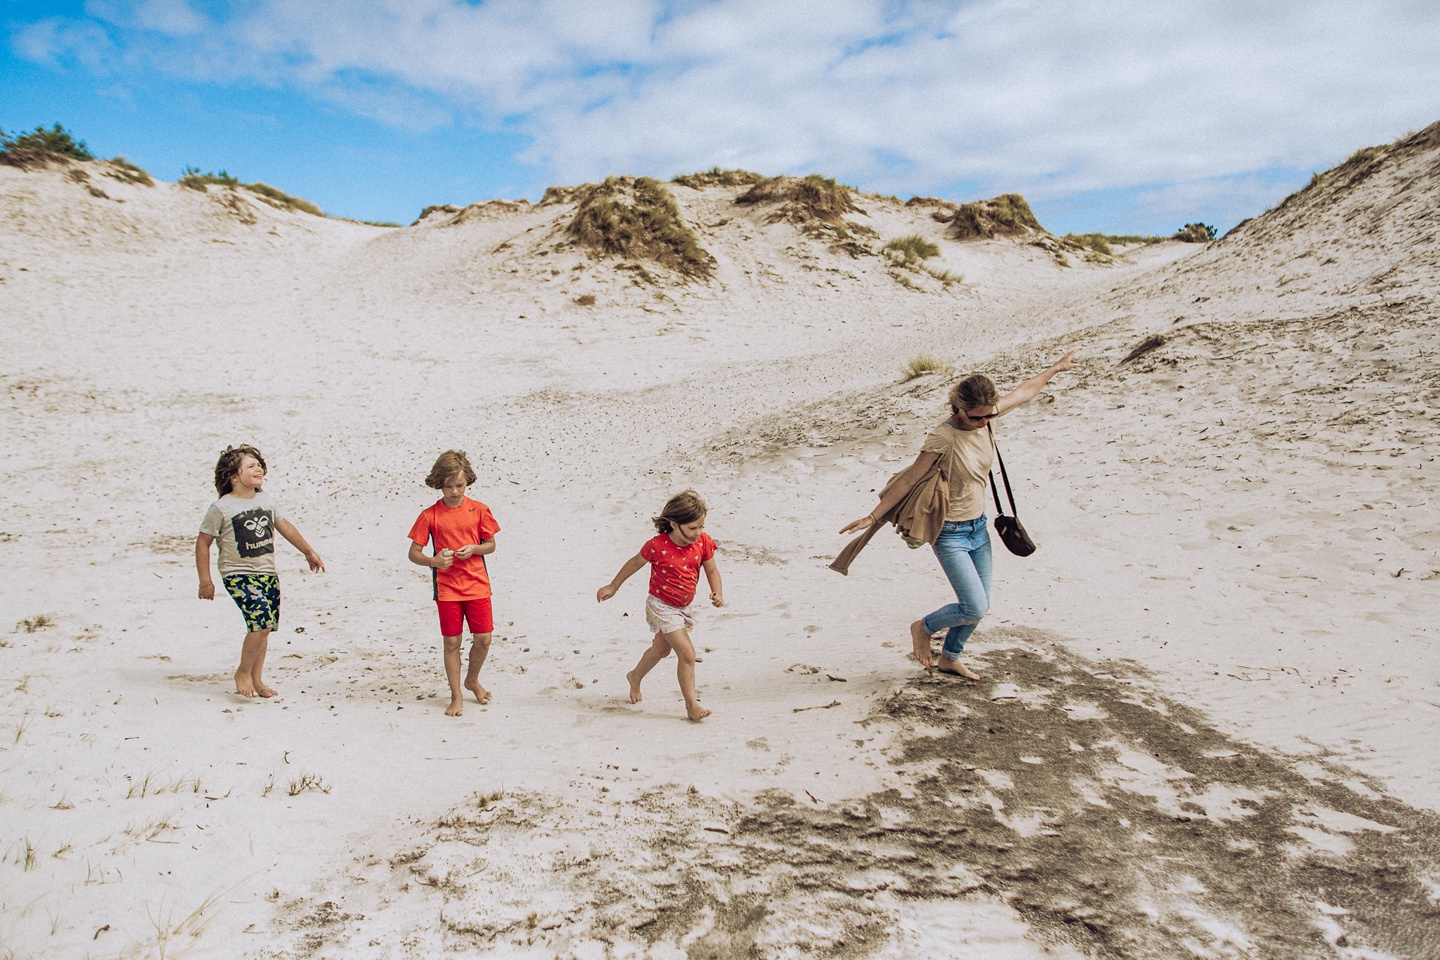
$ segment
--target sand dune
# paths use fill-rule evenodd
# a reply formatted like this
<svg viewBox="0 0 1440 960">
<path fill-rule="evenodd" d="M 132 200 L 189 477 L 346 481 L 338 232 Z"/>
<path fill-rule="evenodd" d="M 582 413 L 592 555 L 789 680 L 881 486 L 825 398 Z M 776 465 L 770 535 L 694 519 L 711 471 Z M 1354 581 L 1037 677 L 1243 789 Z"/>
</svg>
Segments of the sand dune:
<svg viewBox="0 0 1440 960">
<path fill-rule="evenodd" d="M 715 263 L 708 281 L 594 253 L 570 240 L 571 199 L 435 210 L 411 228 L 383 229 L 282 211 L 245 192 L 190 189 L 0 167 L 0 364 L 4 589 L 0 601 L 0 772 L 0 956 L 533 957 L 1428 957 L 1440 952 L 1440 671 L 1432 623 L 1440 565 L 1435 493 L 1438 126 L 1354 158 L 1216 244 L 1143 246 L 1089 259 L 1028 237 L 959 244 L 925 206 L 859 195 L 837 229 L 736 201 L 747 186 L 669 186 L 680 215 Z M 971 644 L 985 684 L 947 683 L 907 661 L 906 622 L 946 598 L 933 558 L 882 535 L 844 579 L 825 569 L 854 517 L 941 415 L 948 376 L 900 381 L 900 367 L 921 352 L 1013 384 L 1076 345 L 1085 361 L 1000 429 L 1036 555 L 998 558 L 995 608 Z M 323 576 L 284 554 L 285 610 L 266 671 L 281 698 L 249 703 L 230 692 L 240 624 L 230 605 L 195 601 L 192 545 L 218 450 L 243 440 L 266 451 L 272 491 L 327 562 Z M 485 675 L 495 702 L 448 719 L 426 574 L 403 560 L 409 522 L 435 496 L 421 483 L 435 453 L 466 448 L 503 530 L 493 559 L 498 635 Z M 707 496 L 729 603 L 696 628 L 701 694 L 714 716 L 689 725 L 667 666 L 650 676 L 643 705 L 629 705 L 623 676 L 645 644 L 642 584 L 597 607 L 593 593 L 643 541 L 664 497 L 687 485 Z M 898 266 L 873 251 L 913 233 L 940 246 L 930 274 Z"/>
</svg>

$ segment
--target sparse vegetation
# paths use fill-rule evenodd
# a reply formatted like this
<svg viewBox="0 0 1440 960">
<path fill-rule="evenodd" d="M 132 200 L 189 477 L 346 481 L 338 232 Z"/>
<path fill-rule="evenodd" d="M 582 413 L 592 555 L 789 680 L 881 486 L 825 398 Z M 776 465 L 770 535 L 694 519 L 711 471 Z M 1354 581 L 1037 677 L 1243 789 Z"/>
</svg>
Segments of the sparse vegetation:
<svg viewBox="0 0 1440 960">
<path fill-rule="evenodd" d="M 1173 235 L 1173 239 L 1190 243 L 1208 243 L 1214 240 L 1217 235 L 1216 227 L 1197 222 L 1187 224 Z"/>
<path fill-rule="evenodd" d="M 881 250 L 893 259 L 907 265 L 937 256 L 940 251 L 937 244 L 917 234 L 913 234 L 889 240 Z"/>
<path fill-rule="evenodd" d="M 48 130 L 38 125 L 34 131 L 11 137 L 0 130 L 0 163 L 23 169 L 45 166 L 57 162 L 94 160 L 94 156 L 82 140 L 77 140 L 57 122 Z"/>
<path fill-rule="evenodd" d="M 1058 239 L 1060 243 L 1067 248 L 1079 251 L 1088 250 L 1104 257 L 1113 256 L 1113 249 L 1107 236 L 1091 233 L 1093 234 L 1068 234 Z"/>
<path fill-rule="evenodd" d="M 1031 233 L 1045 233 L 1044 229 L 1036 218 L 1024 197 L 1018 194 L 1006 194 L 989 200 L 977 201 L 960 205 L 949 220 L 951 237 L 960 240 L 989 239 L 1002 236 L 1019 236 Z"/>
<path fill-rule="evenodd" d="M 573 195 L 579 208 L 565 232 L 580 244 L 607 255 L 618 256 L 631 260 L 650 260 L 688 277 L 708 278 L 714 270 L 715 259 L 701 247 L 698 238 L 683 220 L 673 198 L 664 186 L 652 178 L 625 178 L 609 177 L 602 184 L 580 187 Z"/>
<path fill-rule="evenodd" d="M 853 203 L 853 188 L 816 174 L 800 178 L 781 176 L 762 181 L 735 199 L 736 204 L 749 205 L 780 204 L 779 209 L 769 218 L 773 222 L 785 219 L 801 224 L 817 222 L 836 227 L 844 226 L 844 216 L 860 209 Z"/>
<path fill-rule="evenodd" d="M 921 354 L 911 359 L 902 369 L 902 379 L 907 382 L 933 373 L 950 373 L 952 368 L 930 354 Z"/>
<path fill-rule="evenodd" d="M 324 216 L 323 211 L 315 205 L 306 200 L 287 194 L 280 190 L 262 182 L 240 185 L 281 209 L 306 213 L 316 216 Z"/>
<path fill-rule="evenodd" d="M 288 789 L 288 795 L 294 797 L 311 790 L 317 791 L 326 794 L 330 793 L 331 787 L 318 775 L 311 773 L 306 773 L 299 778 L 290 782 Z"/>
<path fill-rule="evenodd" d="M 133 781 L 127 790 L 125 799 L 137 799 L 164 793 L 176 794 L 186 792 L 198 794 L 203 793 L 203 786 L 198 776 L 192 774 L 188 774 L 171 781 L 165 782 L 152 772 L 147 772 L 139 781 Z"/>
<path fill-rule="evenodd" d="M 199 938 L 213 917 L 213 909 L 220 899 L 222 891 L 217 890 L 204 899 L 193 911 L 176 923 L 173 904 L 167 911 L 163 895 L 157 910 L 152 912 L 147 903 L 146 911 L 155 932 L 156 947 L 159 960 L 175 957 L 179 952 Z M 179 943 L 182 939 L 187 942 Z"/>
<path fill-rule="evenodd" d="M 1366 163 L 1384 154 L 1386 148 L 1378 146 L 1371 146 L 1358 149 L 1347 159 L 1346 164 L 1361 164 Z"/>
<path fill-rule="evenodd" d="M 888 258 L 894 268 L 904 268 L 925 274 L 941 282 L 946 289 L 962 281 L 963 277 L 951 273 L 948 269 L 931 267 L 924 263 L 925 260 L 939 255 L 940 250 L 938 245 L 920 235 L 916 234 L 892 239 L 881 248 L 882 254 Z M 919 291 L 924 289 L 892 268 L 891 276 L 907 288 Z"/>
<path fill-rule="evenodd" d="M 672 183 L 696 189 L 700 189 L 709 186 L 730 186 L 755 185 L 766 179 L 763 175 L 740 169 L 723 170 L 716 166 L 708 171 L 684 175 L 678 175 L 670 179 Z"/>
<path fill-rule="evenodd" d="M 198 168 L 186 166 L 177 182 L 181 186 L 203 192 L 209 185 L 216 185 L 224 187 L 233 188 L 240 185 L 239 180 L 223 169 L 218 172 L 201 173 Z"/>
<path fill-rule="evenodd" d="M 105 174 L 111 178 L 122 182 L 150 187 L 154 187 L 154 180 L 146 171 L 122 157 L 111 158 L 108 162 L 110 168 Z"/>
<path fill-rule="evenodd" d="M 49 615 L 38 615 L 33 617 L 28 618 L 18 621 L 13 632 L 17 632 L 34 633 L 40 630 L 48 628 L 54 625 L 55 621 Z"/>
<path fill-rule="evenodd" d="M 152 841 L 166 832 L 180 829 L 169 816 L 146 824 L 138 825 L 131 823 L 125 828 L 124 833 L 143 841 Z"/>
<path fill-rule="evenodd" d="M 179 185 L 202 192 L 211 186 L 219 186 L 230 190 L 244 189 L 274 207 L 291 212 L 300 212 L 324 218 L 324 212 L 311 202 L 288 194 L 263 182 L 244 183 L 223 169 L 218 172 L 202 173 L 198 168 L 187 166 L 178 181 Z"/>
</svg>

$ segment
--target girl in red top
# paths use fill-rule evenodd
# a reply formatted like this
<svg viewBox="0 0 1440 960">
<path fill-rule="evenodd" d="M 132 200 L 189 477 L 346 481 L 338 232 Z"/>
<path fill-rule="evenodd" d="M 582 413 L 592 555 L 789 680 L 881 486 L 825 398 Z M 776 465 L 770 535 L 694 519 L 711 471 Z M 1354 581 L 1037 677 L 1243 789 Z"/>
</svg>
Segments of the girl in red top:
<svg viewBox="0 0 1440 960">
<path fill-rule="evenodd" d="M 443 643 L 443 660 L 452 698 L 446 716 L 461 716 L 463 709 L 463 689 L 469 689 L 481 705 L 488 704 L 492 695 L 477 680 L 490 648 L 493 628 L 490 582 L 484 556 L 494 553 L 499 525 L 486 505 L 465 496 L 467 488 L 478 479 L 463 451 L 448 450 L 438 458 L 426 480 L 426 485 L 442 491 L 442 499 L 422 512 L 410 531 L 409 561 L 432 569 L 433 592 L 439 613 Z M 472 634 L 468 669 L 462 686 L 460 674 L 462 630 L 467 620 Z M 433 555 L 425 555 L 424 546 L 433 542 Z"/>
<path fill-rule="evenodd" d="M 694 490 L 686 490 L 670 499 L 659 516 L 652 519 L 659 534 L 644 544 L 639 553 L 627 561 L 613 580 L 597 591 L 597 601 L 611 599 L 626 580 L 648 563 L 652 567 L 646 607 L 646 621 L 654 634 L 652 642 L 628 676 L 631 703 L 641 703 L 640 684 L 649 671 L 673 651 L 677 657 L 677 676 L 689 720 L 700 721 L 712 712 L 701 706 L 695 691 L 695 650 L 688 631 L 695 625 L 690 606 L 694 599 L 700 570 L 704 569 L 713 607 L 723 607 L 723 585 L 714 558 L 717 546 L 703 530 L 708 507 Z"/>
</svg>

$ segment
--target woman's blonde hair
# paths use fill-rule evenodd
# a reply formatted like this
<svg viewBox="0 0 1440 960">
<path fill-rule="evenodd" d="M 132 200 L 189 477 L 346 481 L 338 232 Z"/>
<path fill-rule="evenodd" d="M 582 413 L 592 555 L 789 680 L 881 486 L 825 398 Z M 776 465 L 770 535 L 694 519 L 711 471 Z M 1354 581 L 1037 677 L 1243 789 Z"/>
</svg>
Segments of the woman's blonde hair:
<svg viewBox="0 0 1440 960">
<path fill-rule="evenodd" d="M 437 489 L 442 489 L 445 483 L 456 475 L 463 474 L 468 485 L 474 484 L 478 478 L 471 465 L 465 452 L 457 450 L 447 450 L 438 457 L 425 480 L 427 486 Z"/>
<path fill-rule="evenodd" d="M 988 376 L 979 373 L 969 375 L 956 383 L 949 393 L 949 403 L 953 412 L 971 409 L 978 406 L 995 406 L 998 402 L 998 392 L 993 382 Z"/>
<path fill-rule="evenodd" d="M 673 526 L 686 525 L 702 518 L 707 514 L 708 509 L 702 498 L 692 489 L 687 489 L 669 499 L 658 517 L 651 518 L 658 532 L 662 534 L 670 533 Z"/>
<path fill-rule="evenodd" d="M 258 449 L 252 446 L 243 444 L 239 446 L 229 446 L 222 453 L 217 461 L 214 473 L 214 482 L 218 495 L 223 496 L 232 492 L 234 480 L 238 475 L 243 460 L 247 455 L 255 458 L 263 470 L 267 470 L 266 462 Z"/>
</svg>

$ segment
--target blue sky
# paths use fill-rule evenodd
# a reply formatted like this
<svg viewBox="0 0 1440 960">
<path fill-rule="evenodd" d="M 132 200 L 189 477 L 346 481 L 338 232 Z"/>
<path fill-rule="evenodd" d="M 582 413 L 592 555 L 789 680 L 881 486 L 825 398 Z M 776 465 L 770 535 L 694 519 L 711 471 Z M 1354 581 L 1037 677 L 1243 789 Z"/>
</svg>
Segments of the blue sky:
<svg viewBox="0 0 1440 960">
<path fill-rule="evenodd" d="M 1440 5 L 1431 0 L 1107 0 L 712 0 L 703 3 L 654 0 L 88 0 L 0 0 L 0 126 L 9 134 L 60 121 L 101 156 L 122 156 L 173 182 L 187 165 L 272 184 L 343 217 L 409 223 L 429 204 L 540 196 L 548 185 L 592 182 L 612 173 L 668 177 L 720 165 L 773 175 L 819 173 L 874 193 L 968 200 L 1019 191 L 1051 232 L 1167 233 L 1194 219 L 1225 229 L 1264 210 L 1359 147 L 1386 142 L 1440 120 Z"/>
</svg>

